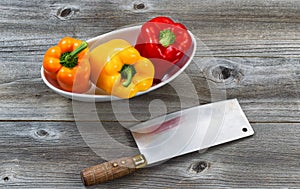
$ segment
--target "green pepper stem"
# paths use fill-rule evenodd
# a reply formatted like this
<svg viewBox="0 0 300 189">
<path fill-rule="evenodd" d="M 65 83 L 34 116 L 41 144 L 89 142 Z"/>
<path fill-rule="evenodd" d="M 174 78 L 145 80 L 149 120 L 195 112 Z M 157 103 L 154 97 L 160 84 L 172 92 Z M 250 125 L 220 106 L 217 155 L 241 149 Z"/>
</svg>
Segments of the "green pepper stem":
<svg viewBox="0 0 300 189">
<path fill-rule="evenodd" d="M 163 47 L 167 47 L 175 42 L 176 37 L 174 33 L 169 29 L 164 30 L 160 31 L 159 41 L 160 43 Z"/>
<path fill-rule="evenodd" d="M 79 46 L 69 54 L 65 57 L 65 62 L 66 62 L 70 64 L 71 64 L 75 61 L 78 61 L 74 59 L 76 59 L 78 54 L 88 47 L 88 43 L 85 41 L 83 42 L 82 42 L 80 46 Z"/>
<path fill-rule="evenodd" d="M 135 75 L 136 71 L 133 65 L 129 65 L 125 64 L 122 68 L 121 71 L 121 76 L 126 79 L 125 80 L 122 84 L 124 87 L 128 87 L 131 83 L 134 75 Z"/>
</svg>

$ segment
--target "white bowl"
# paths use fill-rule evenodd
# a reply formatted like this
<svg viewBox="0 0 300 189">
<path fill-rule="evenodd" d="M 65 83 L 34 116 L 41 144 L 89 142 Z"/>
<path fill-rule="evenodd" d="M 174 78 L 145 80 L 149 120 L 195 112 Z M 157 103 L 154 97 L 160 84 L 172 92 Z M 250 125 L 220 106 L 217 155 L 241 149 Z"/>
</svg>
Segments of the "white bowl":
<svg viewBox="0 0 300 189">
<path fill-rule="evenodd" d="M 69 92 L 62 90 L 45 76 L 43 67 L 41 67 L 41 75 L 42 79 L 47 86 L 54 91 L 59 94 L 67 98 L 80 101 L 91 102 L 100 102 L 116 100 L 121 100 L 121 98 L 105 94 L 105 92 L 98 88 L 93 84 L 90 90 L 85 93 L 75 93 Z M 126 40 L 133 45 L 135 45 L 137 37 L 140 31 L 141 25 L 137 26 L 124 28 L 107 33 L 88 40 L 87 40 L 89 47 L 94 47 L 98 45 L 109 41 L 113 39 L 117 39 L 117 38 Z M 192 48 L 190 53 L 189 58 L 183 66 L 179 69 L 171 71 L 167 74 L 163 78 L 161 82 L 153 86 L 146 91 L 140 92 L 135 95 L 138 96 L 150 92 L 159 88 L 165 85 L 173 80 L 181 73 L 182 73 L 191 62 L 195 54 L 196 48 L 196 40 L 193 34 L 189 30 L 189 33 L 192 39 Z"/>
</svg>

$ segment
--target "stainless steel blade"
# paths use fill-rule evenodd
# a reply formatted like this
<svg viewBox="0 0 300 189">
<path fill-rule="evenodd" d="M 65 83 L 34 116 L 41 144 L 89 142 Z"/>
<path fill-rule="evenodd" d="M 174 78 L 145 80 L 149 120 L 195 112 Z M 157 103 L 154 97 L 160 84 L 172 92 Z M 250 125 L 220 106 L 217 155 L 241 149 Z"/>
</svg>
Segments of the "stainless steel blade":
<svg viewBox="0 0 300 189">
<path fill-rule="evenodd" d="M 130 129 L 140 151 L 146 158 L 149 165 L 168 159 L 191 152 L 211 147 L 219 144 L 228 142 L 255 134 L 239 104 L 236 99 L 232 99 L 199 106 L 187 109 L 150 120 L 137 125 L 131 128 Z"/>
</svg>

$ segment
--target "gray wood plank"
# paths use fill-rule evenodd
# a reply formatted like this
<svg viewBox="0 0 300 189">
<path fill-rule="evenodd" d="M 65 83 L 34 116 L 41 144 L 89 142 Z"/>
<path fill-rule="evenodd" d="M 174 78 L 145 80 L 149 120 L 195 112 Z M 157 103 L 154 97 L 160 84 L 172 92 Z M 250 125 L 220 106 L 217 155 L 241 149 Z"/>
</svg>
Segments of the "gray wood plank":
<svg viewBox="0 0 300 189">
<path fill-rule="evenodd" d="M 203 40 L 210 50 L 208 53 L 206 50 L 200 52 L 204 56 L 210 55 L 211 51 L 217 56 L 286 57 L 299 57 L 299 19 L 300 15 L 299 10 L 300 4 L 298 0 L 290 1 L 261 1 L 257 0 L 253 1 L 228 1 L 220 0 L 212 2 L 191 0 L 187 2 L 177 1 L 172 1 L 172 3 L 156 1 L 144 1 L 145 8 L 137 10 L 134 8 L 135 2 L 123 0 L 124 1 L 98 1 L 80 2 L 82 1 L 62 2 L 44 1 L 44 3 L 37 3 L 35 1 L 15 1 L 12 3 L 2 2 L 1 15 L 1 44 L 0 52 L 12 55 L 0 60 L 23 60 L 22 55 L 32 55 L 27 61 L 40 60 L 43 53 L 49 46 L 56 44 L 59 39 L 67 35 L 85 40 L 127 25 L 144 22 L 149 19 L 157 15 L 166 15 L 184 23 L 196 36 L 199 40 Z M 64 11 L 64 17 L 59 16 Z M 35 4 L 39 4 L 39 8 L 36 8 Z M 10 33 L 14 33 L 13 37 Z"/>
<path fill-rule="evenodd" d="M 299 187 L 300 169 L 299 158 L 300 154 L 299 137 L 299 123 L 290 124 L 272 123 L 251 124 L 257 133 L 252 137 L 233 142 L 172 159 L 158 166 L 140 170 L 132 175 L 104 184 L 93 187 L 94 188 L 169 188 L 280 188 L 284 187 L 295 188 Z M 0 186 L 11 188 L 84 188 L 80 180 L 79 172 L 84 168 L 105 161 L 105 153 L 115 153 L 119 156 L 126 154 L 124 148 L 110 148 L 104 139 L 99 147 L 103 150 L 103 154 L 97 155 L 85 144 L 76 127 L 75 123 L 69 122 L 0 122 L 0 168 Z M 105 127 L 110 136 L 124 145 L 134 148 L 135 144 L 127 130 L 113 122 L 105 122 Z"/>
<path fill-rule="evenodd" d="M 148 120 L 151 113 L 159 115 L 169 112 L 177 111 L 184 108 L 219 100 L 233 98 L 237 98 L 240 102 L 248 117 L 251 122 L 299 122 L 299 110 L 300 106 L 299 97 L 299 77 L 299 58 L 278 58 L 274 59 L 268 58 L 217 58 L 211 57 L 205 58 L 196 56 L 194 61 L 183 74 L 169 85 L 145 95 L 133 99 L 129 101 L 97 103 L 97 105 L 81 103 L 87 108 L 81 112 L 88 115 L 96 111 L 101 120 L 116 120 L 116 114 L 121 121 L 131 121 L 135 120 L 127 116 L 129 110 L 123 105 L 130 104 L 130 110 L 135 118 L 139 120 Z M 80 102 L 73 102 L 51 91 L 42 81 L 39 74 L 40 65 L 34 63 L 27 65 L 28 69 L 27 76 L 20 79 L 20 75 L 25 74 L 22 69 L 13 69 L 5 63 L 2 64 L 4 74 L 0 74 L 0 81 L 3 82 L 0 86 L 1 92 L 0 105 L 0 120 L 57 120 L 74 121 L 73 113 L 75 105 L 80 104 Z M 149 110 L 149 106 L 155 108 L 162 108 L 160 113 L 155 110 Z M 191 89 L 195 86 L 196 95 Z M 182 92 L 181 88 L 187 88 L 188 90 Z M 159 100 L 165 103 L 158 103 Z"/>
</svg>

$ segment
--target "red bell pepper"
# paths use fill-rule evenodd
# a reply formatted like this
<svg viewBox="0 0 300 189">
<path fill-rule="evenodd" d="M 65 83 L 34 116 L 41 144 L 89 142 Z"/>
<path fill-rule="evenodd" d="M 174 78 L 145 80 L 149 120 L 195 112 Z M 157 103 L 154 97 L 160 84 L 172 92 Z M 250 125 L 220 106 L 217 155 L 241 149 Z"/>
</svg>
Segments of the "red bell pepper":
<svg viewBox="0 0 300 189">
<path fill-rule="evenodd" d="M 151 60 L 155 68 L 155 79 L 154 83 L 159 82 L 168 71 L 175 65 L 181 67 L 183 63 L 179 63 L 183 57 L 191 47 L 192 43 L 192 40 L 186 28 L 183 24 L 174 22 L 173 20 L 167 17 L 161 17 L 163 16 L 154 18 L 143 24 L 140 32 L 137 39 L 136 43 L 135 48 L 140 52 L 141 56 L 145 57 Z"/>
</svg>

